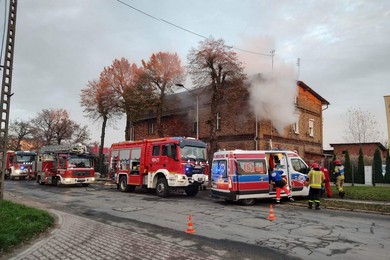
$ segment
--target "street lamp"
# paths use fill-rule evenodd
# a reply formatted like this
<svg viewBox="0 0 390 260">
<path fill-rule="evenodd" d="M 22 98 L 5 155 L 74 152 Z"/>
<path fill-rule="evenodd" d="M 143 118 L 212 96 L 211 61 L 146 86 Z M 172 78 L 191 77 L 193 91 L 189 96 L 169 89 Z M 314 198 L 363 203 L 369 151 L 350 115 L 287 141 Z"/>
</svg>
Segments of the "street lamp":
<svg viewBox="0 0 390 260">
<path fill-rule="evenodd" d="M 177 86 L 181 87 L 185 89 L 191 94 L 196 97 L 196 139 L 199 139 L 199 93 L 197 93 L 191 90 L 186 88 L 183 84 L 174 84 Z"/>
</svg>

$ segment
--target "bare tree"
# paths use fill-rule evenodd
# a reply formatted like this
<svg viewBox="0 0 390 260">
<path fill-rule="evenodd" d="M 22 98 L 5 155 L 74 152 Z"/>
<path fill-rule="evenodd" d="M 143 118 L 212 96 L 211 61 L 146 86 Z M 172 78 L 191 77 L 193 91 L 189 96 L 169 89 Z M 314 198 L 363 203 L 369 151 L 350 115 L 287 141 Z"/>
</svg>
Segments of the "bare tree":
<svg viewBox="0 0 390 260">
<path fill-rule="evenodd" d="M 156 54 L 152 54 L 148 62 L 141 60 L 144 68 L 144 78 L 150 87 L 151 85 L 156 95 L 156 100 L 155 104 L 156 110 L 156 118 L 157 132 L 160 138 L 164 136 L 162 122 L 162 114 L 164 103 L 165 98 L 167 94 L 174 92 L 175 84 L 184 81 L 184 69 L 181 65 L 181 61 L 177 54 L 173 54 L 166 52 L 159 52 Z"/>
<path fill-rule="evenodd" d="M 212 158 L 212 154 L 217 150 L 218 146 L 216 135 L 216 117 L 220 106 L 224 98 L 224 94 L 227 88 L 234 88 L 234 86 L 242 86 L 245 78 L 244 69 L 236 54 L 231 47 L 226 46 L 222 39 L 216 40 L 212 38 L 208 38 L 200 43 L 199 47 L 196 49 L 192 48 L 188 55 L 189 73 L 196 88 L 206 87 L 210 89 L 211 95 L 210 117 L 207 122 L 209 125 L 209 141 L 210 145 L 209 150 L 209 158 Z"/>
<path fill-rule="evenodd" d="M 32 129 L 30 121 L 15 120 L 10 124 L 9 129 L 9 143 L 8 148 L 12 150 L 19 150 L 23 149 L 21 144 L 23 140 L 26 140 L 31 139 L 32 135 Z"/>
<path fill-rule="evenodd" d="M 88 129 L 87 125 L 81 126 L 77 124 L 73 126 L 74 127 L 71 139 L 71 141 L 70 141 L 72 144 L 77 143 L 87 143 L 90 139 L 90 132 Z"/>
<path fill-rule="evenodd" d="M 36 117 L 32 119 L 33 134 L 40 144 L 44 145 L 59 144 L 63 141 L 70 141 L 74 132 L 75 128 L 80 128 L 80 125 L 69 119 L 69 113 L 64 109 L 43 109 Z"/>
<path fill-rule="evenodd" d="M 350 108 L 346 114 L 345 118 L 346 126 L 344 133 L 344 138 L 347 142 L 354 143 L 380 142 L 381 134 L 378 130 L 379 126 L 373 115 L 369 111 L 364 111 L 360 108 Z"/>
</svg>

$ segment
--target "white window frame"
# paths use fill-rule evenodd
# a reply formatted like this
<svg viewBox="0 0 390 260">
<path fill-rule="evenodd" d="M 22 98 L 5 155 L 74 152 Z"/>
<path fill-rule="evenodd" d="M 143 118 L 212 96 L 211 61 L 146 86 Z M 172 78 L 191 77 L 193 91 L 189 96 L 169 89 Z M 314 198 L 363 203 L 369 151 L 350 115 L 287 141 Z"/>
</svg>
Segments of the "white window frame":
<svg viewBox="0 0 390 260">
<path fill-rule="evenodd" d="M 221 117 L 219 112 L 217 112 L 216 115 L 216 130 L 221 130 L 221 126 L 220 121 L 221 121 Z"/>
<path fill-rule="evenodd" d="M 296 119 L 295 123 L 293 125 L 293 130 L 295 134 L 299 134 L 299 116 L 297 116 Z"/>
<path fill-rule="evenodd" d="M 154 123 L 153 122 L 149 122 L 148 125 L 148 134 L 150 135 L 154 134 Z"/>
<path fill-rule="evenodd" d="M 309 119 L 309 125 L 308 134 L 310 137 L 314 137 L 314 119 Z"/>
</svg>

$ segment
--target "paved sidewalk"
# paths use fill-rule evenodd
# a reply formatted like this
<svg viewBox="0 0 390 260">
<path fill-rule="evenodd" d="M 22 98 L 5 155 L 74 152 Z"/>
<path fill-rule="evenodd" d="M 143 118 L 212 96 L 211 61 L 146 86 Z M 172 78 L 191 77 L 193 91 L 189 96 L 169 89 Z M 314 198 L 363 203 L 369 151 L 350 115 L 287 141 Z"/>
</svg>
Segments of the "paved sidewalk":
<svg viewBox="0 0 390 260">
<path fill-rule="evenodd" d="M 49 211 L 58 217 L 58 227 L 46 238 L 37 242 L 24 251 L 11 258 L 12 260 L 33 259 L 97 259 L 164 259 L 214 260 L 221 259 L 217 256 L 210 256 L 203 252 L 195 252 L 183 246 L 153 238 L 120 228 L 78 216 L 55 210 Z"/>
</svg>

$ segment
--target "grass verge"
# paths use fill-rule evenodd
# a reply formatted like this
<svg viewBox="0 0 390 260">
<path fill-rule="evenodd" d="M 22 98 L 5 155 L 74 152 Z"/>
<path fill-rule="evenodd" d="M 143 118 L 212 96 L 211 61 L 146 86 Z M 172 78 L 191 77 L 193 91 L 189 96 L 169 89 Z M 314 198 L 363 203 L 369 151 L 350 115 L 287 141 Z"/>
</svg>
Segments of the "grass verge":
<svg viewBox="0 0 390 260">
<path fill-rule="evenodd" d="M 381 201 L 386 202 L 390 202 L 390 186 L 374 186 L 376 187 L 370 186 L 344 186 L 344 190 L 346 193 L 345 198 L 347 199 L 358 200 Z M 337 188 L 333 186 L 331 187 L 332 193 L 332 198 L 338 198 L 338 193 L 336 189 Z"/>
<path fill-rule="evenodd" d="M 10 252 L 12 248 L 23 243 L 23 242 L 27 241 L 46 230 L 53 225 L 54 221 L 53 217 L 46 212 L 42 210 L 27 207 L 27 206 L 0 199 L 0 255 Z"/>
<path fill-rule="evenodd" d="M 328 199 L 325 194 L 321 200 L 321 205 L 323 208 L 336 209 L 340 209 L 354 211 L 360 211 L 373 212 L 381 214 L 390 214 L 390 186 L 353 186 L 344 186 L 344 190 L 346 193 L 344 199 L 339 199 L 338 192 L 334 186 L 331 187 L 332 195 L 331 199 Z M 301 203 L 306 204 L 306 200 L 302 200 Z"/>
</svg>

